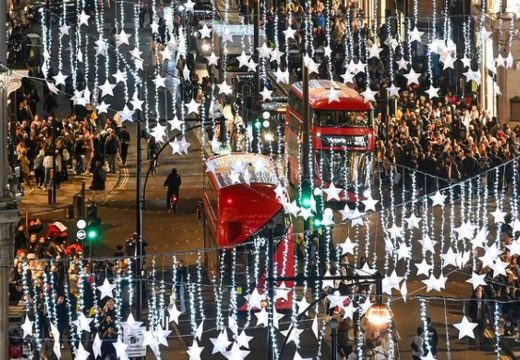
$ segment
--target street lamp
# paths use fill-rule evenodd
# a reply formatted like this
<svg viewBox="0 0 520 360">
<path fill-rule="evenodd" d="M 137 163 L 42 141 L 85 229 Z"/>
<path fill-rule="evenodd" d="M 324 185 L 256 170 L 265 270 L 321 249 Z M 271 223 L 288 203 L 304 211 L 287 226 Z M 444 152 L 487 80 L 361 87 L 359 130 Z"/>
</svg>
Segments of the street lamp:
<svg viewBox="0 0 520 360">
<path fill-rule="evenodd" d="M 365 316 L 369 325 L 374 328 L 380 330 L 386 328 L 391 321 L 393 317 L 393 312 L 386 305 L 382 303 L 379 297 L 375 304 L 372 305 L 366 312 Z"/>
</svg>

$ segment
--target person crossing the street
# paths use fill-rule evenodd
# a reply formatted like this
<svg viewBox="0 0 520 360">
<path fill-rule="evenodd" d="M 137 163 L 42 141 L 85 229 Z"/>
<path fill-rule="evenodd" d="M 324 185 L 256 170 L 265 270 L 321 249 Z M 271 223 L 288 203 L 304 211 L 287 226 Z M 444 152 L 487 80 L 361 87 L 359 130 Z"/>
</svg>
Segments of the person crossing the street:
<svg viewBox="0 0 520 360">
<path fill-rule="evenodd" d="M 181 177 L 177 172 L 177 168 L 173 168 L 171 172 L 167 177 L 164 183 L 164 187 L 167 188 L 166 206 L 167 210 L 170 210 L 171 204 L 171 198 L 174 194 L 178 201 L 179 197 L 179 190 L 182 182 Z"/>
</svg>

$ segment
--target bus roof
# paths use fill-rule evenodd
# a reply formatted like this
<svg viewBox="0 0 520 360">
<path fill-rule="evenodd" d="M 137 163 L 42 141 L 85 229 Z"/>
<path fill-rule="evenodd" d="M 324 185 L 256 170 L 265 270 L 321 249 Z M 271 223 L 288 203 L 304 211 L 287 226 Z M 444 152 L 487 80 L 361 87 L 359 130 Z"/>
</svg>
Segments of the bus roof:
<svg viewBox="0 0 520 360">
<path fill-rule="evenodd" d="M 214 156 L 205 161 L 207 169 L 213 169 L 206 173 L 213 181 L 218 190 L 236 184 L 271 184 L 275 186 L 279 183 L 274 166 L 269 157 L 263 155 L 251 153 L 234 153 L 226 155 Z"/>
<path fill-rule="evenodd" d="M 343 110 L 364 111 L 368 111 L 372 109 L 372 106 L 370 102 L 365 102 L 364 98 L 355 90 L 342 83 L 328 80 L 309 80 L 309 104 L 312 109 L 333 110 Z M 300 81 L 293 84 L 290 91 L 295 94 L 301 99 L 303 99 L 303 82 Z M 333 88 L 338 91 L 339 101 L 334 101 L 329 103 L 328 96 L 330 88 Z"/>
</svg>

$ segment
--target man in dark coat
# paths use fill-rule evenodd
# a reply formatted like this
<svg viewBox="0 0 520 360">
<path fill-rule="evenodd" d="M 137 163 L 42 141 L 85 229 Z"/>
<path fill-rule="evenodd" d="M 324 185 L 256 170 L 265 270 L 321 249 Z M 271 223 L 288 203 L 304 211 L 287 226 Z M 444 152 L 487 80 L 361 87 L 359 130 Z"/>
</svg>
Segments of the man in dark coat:
<svg viewBox="0 0 520 360">
<path fill-rule="evenodd" d="M 469 307 L 469 314 L 471 319 L 470 321 L 478 324 L 474 330 L 476 346 L 482 349 L 482 341 L 484 337 L 484 332 L 486 327 L 487 311 L 487 304 L 485 300 L 483 302 L 484 296 L 483 289 L 480 285 L 475 291 L 470 302 Z"/>
<path fill-rule="evenodd" d="M 179 198 L 179 191 L 181 184 L 181 177 L 182 176 L 178 175 L 177 171 L 174 167 L 171 172 L 166 179 L 163 186 L 167 188 L 166 206 L 168 210 L 170 207 L 170 200 L 173 195 L 175 195 L 178 200 Z"/>
<path fill-rule="evenodd" d="M 126 166 L 128 151 L 129 146 L 130 142 L 130 135 L 128 131 L 126 130 L 126 126 L 123 126 L 119 134 L 121 148 L 120 151 L 121 161 L 123 166 Z"/>
<path fill-rule="evenodd" d="M 92 192 L 92 195 L 90 201 L 95 201 L 96 194 L 101 193 L 103 196 L 103 204 L 106 204 L 107 198 L 105 188 L 106 177 L 106 173 L 101 164 L 101 160 L 96 160 L 91 184 L 89 188 Z"/>
</svg>

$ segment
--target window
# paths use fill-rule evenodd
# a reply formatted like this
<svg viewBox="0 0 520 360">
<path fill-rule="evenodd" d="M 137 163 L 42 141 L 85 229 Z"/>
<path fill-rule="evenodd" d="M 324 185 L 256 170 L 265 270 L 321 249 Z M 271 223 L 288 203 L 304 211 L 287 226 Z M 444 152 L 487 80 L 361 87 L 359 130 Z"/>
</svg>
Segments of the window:
<svg viewBox="0 0 520 360">
<path fill-rule="evenodd" d="M 371 125 L 370 116 L 369 112 L 357 111 L 339 111 L 319 110 L 315 110 L 313 114 L 313 123 L 315 126 L 328 127 L 370 127 Z"/>
</svg>

